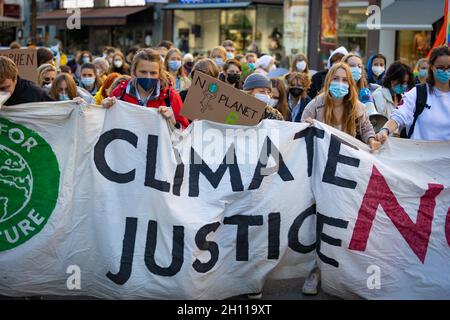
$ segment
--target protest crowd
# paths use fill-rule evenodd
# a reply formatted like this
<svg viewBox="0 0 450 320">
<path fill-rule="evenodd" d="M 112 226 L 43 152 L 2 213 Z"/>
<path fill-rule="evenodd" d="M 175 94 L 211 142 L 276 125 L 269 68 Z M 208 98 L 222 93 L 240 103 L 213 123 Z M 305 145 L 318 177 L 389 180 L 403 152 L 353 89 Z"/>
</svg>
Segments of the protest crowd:
<svg viewBox="0 0 450 320">
<path fill-rule="evenodd" d="M 389 62 L 381 52 L 366 58 L 350 52 L 342 46 L 329 55 L 327 69 L 314 72 L 309 69 L 307 55 L 299 54 L 292 56 L 288 72 L 277 72 L 277 61 L 270 55 L 257 52 L 236 52 L 233 41 L 227 40 L 210 51 L 209 56 L 194 56 L 188 52 L 182 52 L 169 41 L 162 41 L 157 48 L 132 48 L 125 52 L 106 46 L 101 57 L 96 57 L 89 51 L 76 51 L 74 59 L 69 61 L 57 60 L 50 49 L 43 47 L 37 49 L 38 79 L 37 83 L 21 78 L 15 63 L 5 56 L 0 56 L 0 98 L 4 107 L 33 102 L 72 100 L 80 104 L 97 105 L 109 109 L 119 100 L 149 108 L 158 108 L 159 113 L 175 127 L 181 130 L 187 128 L 194 119 L 188 119 L 180 114 L 196 73 L 202 73 L 217 79 L 261 101 L 266 105 L 262 120 L 269 119 L 284 121 L 312 123 L 317 120 L 359 139 L 376 152 L 391 136 L 417 140 L 450 141 L 450 51 L 447 46 L 435 47 L 427 59 L 418 60 L 414 69 L 399 61 Z M 311 272 L 303 287 L 303 294 L 314 295 L 318 293 L 320 271 L 316 266 Z M 384 119 L 383 124 L 373 125 L 373 116 Z M 249 299 L 261 298 L 262 292 L 248 294 Z"/>
</svg>

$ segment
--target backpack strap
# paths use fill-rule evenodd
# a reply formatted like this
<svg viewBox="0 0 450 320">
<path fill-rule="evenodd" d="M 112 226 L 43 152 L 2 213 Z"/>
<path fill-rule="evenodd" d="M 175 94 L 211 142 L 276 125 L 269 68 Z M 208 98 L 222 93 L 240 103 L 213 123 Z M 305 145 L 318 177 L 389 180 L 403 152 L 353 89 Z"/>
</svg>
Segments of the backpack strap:
<svg viewBox="0 0 450 320">
<path fill-rule="evenodd" d="M 426 103 L 427 101 L 427 84 L 420 84 L 416 86 L 416 87 L 417 92 L 416 103 L 413 122 L 409 130 L 407 137 L 411 138 L 412 134 L 413 134 L 416 122 L 418 118 L 425 108 L 425 107 L 430 108 Z"/>
<path fill-rule="evenodd" d="M 164 101 L 167 107 L 171 107 L 170 94 L 171 93 L 169 89 L 167 92 L 168 96 L 164 99 Z"/>
</svg>

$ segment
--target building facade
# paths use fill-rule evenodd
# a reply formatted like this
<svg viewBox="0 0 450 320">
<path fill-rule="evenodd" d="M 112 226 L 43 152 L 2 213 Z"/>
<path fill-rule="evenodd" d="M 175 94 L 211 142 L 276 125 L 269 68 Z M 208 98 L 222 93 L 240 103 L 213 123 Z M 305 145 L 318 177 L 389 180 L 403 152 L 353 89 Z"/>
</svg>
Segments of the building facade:
<svg viewBox="0 0 450 320">
<path fill-rule="evenodd" d="M 181 0 L 177 2 L 171 2 L 163 7 L 167 23 L 165 25 L 166 29 L 165 36 L 183 51 L 204 54 L 227 39 L 234 41 L 238 51 L 245 51 L 250 49 L 271 54 L 280 54 L 282 49 L 283 19 L 283 0 L 240 1 L 224 0 L 219 1 L 203 0 Z"/>
<path fill-rule="evenodd" d="M 82 49 L 91 51 L 95 54 L 100 54 L 105 45 L 110 45 L 125 50 L 132 46 L 147 47 L 154 46 L 162 39 L 162 22 L 160 18 L 161 3 L 156 0 L 151 2 L 144 0 L 64 0 L 60 2 L 60 8 L 40 15 L 37 19 L 40 26 L 56 26 L 56 34 L 68 52 Z M 79 16 L 79 28 L 76 22 Z"/>
</svg>

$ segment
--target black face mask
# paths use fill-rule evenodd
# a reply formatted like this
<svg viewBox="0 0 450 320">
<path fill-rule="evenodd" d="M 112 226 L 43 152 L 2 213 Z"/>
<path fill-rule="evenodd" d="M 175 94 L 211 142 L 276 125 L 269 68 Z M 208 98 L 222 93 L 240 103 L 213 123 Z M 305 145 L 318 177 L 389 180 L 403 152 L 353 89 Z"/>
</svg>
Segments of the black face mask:
<svg viewBox="0 0 450 320">
<path fill-rule="evenodd" d="M 227 77 L 227 81 L 232 84 L 233 84 L 237 83 L 240 79 L 240 74 L 229 74 Z"/>
<path fill-rule="evenodd" d="M 186 68 L 192 68 L 193 64 L 193 62 L 186 62 L 185 65 Z"/>
<path fill-rule="evenodd" d="M 303 91 L 303 89 L 299 88 L 291 88 L 290 87 L 289 92 L 293 97 L 297 98 L 302 95 Z"/>
</svg>

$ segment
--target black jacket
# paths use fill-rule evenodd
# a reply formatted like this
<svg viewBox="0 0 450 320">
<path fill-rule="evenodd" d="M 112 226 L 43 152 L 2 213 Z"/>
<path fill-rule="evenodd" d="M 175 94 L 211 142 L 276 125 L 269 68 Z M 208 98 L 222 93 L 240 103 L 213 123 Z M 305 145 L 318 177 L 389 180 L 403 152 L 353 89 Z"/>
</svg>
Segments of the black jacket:
<svg viewBox="0 0 450 320">
<path fill-rule="evenodd" d="M 312 79 L 312 83 L 310 88 L 308 92 L 308 96 L 312 99 L 314 99 L 322 89 L 324 85 L 325 79 L 328 72 L 328 70 L 322 70 L 324 71 L 320 71 L 313 75 Z"/>
<path fill-rule="evenodd" d="M 4 103 L 5 106 L 16 105 L 25 103 L 38 102 L 50 101 L 54 101 L 47 93 L 45 90 L 39 87 L 31 81 L 22 79 L 18 77 L 16 86 L 14 91 L 10 98 Z"/>
</svg>

